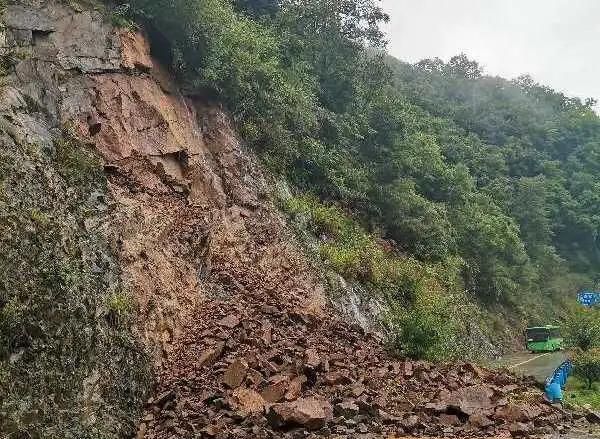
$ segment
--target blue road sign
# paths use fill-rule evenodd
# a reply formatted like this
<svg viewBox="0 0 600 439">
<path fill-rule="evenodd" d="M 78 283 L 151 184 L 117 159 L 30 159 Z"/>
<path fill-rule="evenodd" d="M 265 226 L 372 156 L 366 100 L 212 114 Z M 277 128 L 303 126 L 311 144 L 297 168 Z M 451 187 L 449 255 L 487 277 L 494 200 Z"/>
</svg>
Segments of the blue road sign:
<svg viewBox="0 0 600 439">
<path fill-rule="evenodd" d="M 584 306 L 591 307 L 600 304 L 600 292 L 593 291 L 589 291 L 583 290 L 578 295 L 578 302 Z"/>
</svg>

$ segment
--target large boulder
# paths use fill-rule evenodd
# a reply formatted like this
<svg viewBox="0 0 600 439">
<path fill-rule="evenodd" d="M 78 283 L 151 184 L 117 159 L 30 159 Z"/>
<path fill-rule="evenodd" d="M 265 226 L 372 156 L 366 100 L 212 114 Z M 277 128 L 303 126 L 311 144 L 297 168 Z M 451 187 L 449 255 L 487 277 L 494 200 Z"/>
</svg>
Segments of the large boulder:
<svg viewBox="0 0 600 439">
<path fill-rule="evenodd" d="M 488 385 L 478 385 L 474 386 L 461 388 L 450 393 L 444 402 L 450 407 L 470 416 L 476 413 L 487 412 L 494 408 L 495 405 L 492 399 L 494 395 L 494 390 Z"/>
<path fill-rule="evenodd" d="M 311 430 L 317 430 L 323 428 L 330 419 L 332 419 L 333 412 L 331 404 L 326 401 L 313 398 L 301 398 L 293 402 L 275 404 L 270 407 L 267 416 L 270 425 L 275 428 L 299 426 Z"/>
</svg>

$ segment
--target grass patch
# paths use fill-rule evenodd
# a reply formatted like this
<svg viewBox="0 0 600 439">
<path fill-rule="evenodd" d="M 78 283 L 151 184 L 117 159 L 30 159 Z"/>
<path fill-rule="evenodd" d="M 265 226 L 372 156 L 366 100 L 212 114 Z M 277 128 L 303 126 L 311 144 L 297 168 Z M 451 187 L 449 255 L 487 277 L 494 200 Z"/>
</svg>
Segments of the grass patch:
<svg viewBox="0 0 600 439">
<path fill-rule="evenodd" d="M 318 250 L 319 255 L 329 268 L 349 280 L 356 280 L 367 284 L 389 298 L 410 302 L 424 286 L 426 274 L 424 267 L 412 258 L 396 256 L 393 252 L 385 250 L 377 237 L 369 233 L 341 209 L 335 206 L 322 204 L 317 198 L 309 195 L 287 197 L 282 204 L 284 211 L 304 223 L 313 234 L 320 238 Z"/>
<path fill-rule="evenodd" d="M 600 383 L 595 383 L 592 385 L 592 389 L 588 389 L 586 383 L 578 377 L 573 376 L 568 379 L 564 394 L 564 401 L 569 404 L 582 407 L 586 406 L 598 410 L 600 409 Z"/>
<path fill-rule="evenodd" d="M 56 161 L 58 166 L 58 170 L 61 175 L 69 184 L 75 188 L 85 190 L 98 182 L 103 181 L 103 171 L 100 163 L 100 159 L 73 135 L 69 131 L 65 129 L 64 136 L 59 139 L 55 142 L 56 156 Z"/>
</svg>

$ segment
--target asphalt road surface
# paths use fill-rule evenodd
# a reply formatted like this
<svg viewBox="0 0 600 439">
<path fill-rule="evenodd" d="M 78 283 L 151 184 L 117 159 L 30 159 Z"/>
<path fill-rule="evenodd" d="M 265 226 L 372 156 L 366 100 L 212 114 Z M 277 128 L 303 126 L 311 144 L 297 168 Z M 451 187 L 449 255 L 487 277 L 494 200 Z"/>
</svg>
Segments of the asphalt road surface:
<svg viewBox="0 0 600 439">
<path fill-rule="evenodd" d="M 538 382 L 543 383 L 548 376 L 551 375 L 560 364 L 567 359 L 566 354 L 561 351 L 549 353 L 540 353 L 532 354 L 528 352 L 523 352 L 511 354 L 496 361 L 491 365 L 494 367 L 505 367 L 516 374 L 526 376 L 534 376 Z"/>
</svg>

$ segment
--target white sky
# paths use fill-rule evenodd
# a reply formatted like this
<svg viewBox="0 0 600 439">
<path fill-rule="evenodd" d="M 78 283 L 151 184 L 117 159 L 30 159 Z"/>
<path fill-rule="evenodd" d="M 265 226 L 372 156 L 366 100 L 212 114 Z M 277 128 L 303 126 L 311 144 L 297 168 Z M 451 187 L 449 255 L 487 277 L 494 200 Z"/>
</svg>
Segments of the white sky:
<svg viewBox="0 0 600 439">
<path fill-rule="evenodd" d="M 600 98 L 600 0 L 382 0 L 381 4 L 390 16 L 390 22 L 385 28 L 389 40 L 388 50 L 390 54 L 404 61 L 415 62 L 424 58 L 439 57 L 446 61 L 452 56 L 463 52 L 480 63 L 487 74 L 513 78 L 523 73 L 528 73 L 537 81 L 571 96 Z"/>
</svg>

